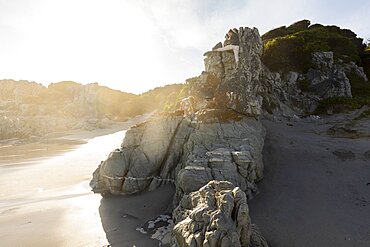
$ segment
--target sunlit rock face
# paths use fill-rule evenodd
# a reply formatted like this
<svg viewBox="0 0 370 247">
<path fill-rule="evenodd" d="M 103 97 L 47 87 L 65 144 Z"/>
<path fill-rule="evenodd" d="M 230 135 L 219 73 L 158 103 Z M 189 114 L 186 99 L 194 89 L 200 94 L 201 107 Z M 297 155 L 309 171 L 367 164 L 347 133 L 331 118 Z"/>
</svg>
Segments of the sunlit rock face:
<svg viewBox="0 0 370 247">
<path fill-rule="evenodd" d="M 207 112 L 202 112 L 204 122 L 197 122 L 178 116 L 156 116 L 144 123 L 130 129 L 127 133 L 121 147 L 110 154 L 107 160 L 102 163 L 95 172 L 91 185 L 96 192 L 104 192 L 108 191 L 115 194 L 132 194 L 148 188 L 152 190 L 163 184 L 172 182 L 176 184 L 176 200 L 181 199 L 182 195 L 195 191 L 212 180 L 227 180 L 238 186 L 250 196 L 256 189 L 255 182 L 261 179 L 263 174 L 262 150 L 263 146 L 264 130 L 260 122 L 253 118 L 242 117 L 238 120 L 232 119 L 218 119 L 210 113 L 207 119 Z"/>
</svg>

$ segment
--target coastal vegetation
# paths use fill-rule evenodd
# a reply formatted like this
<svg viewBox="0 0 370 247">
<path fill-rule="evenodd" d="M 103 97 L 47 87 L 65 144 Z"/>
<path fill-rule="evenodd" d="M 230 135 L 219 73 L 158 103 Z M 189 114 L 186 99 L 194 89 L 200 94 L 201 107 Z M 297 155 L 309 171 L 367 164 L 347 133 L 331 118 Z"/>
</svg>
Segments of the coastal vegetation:
<svg viewBox="0 0 370 247">
<path fill-rule="evenodd" d="M 319 24 L 311 25 L 310 20 L 302 20 L 287 27 L 285 26 L 274 29 L 261 36 L 264 44 L 264 50 L 262 60 L 271 70 L 280 72 L 295 71 L 305 73 L 312 66 L 311 55 L 313 52 L 324 51 L 333 51 L 335 60 L 338 61 L 339 59 L 346 62 L 353 61 L 359 65 L 363 64 L 361 58 L 364 53 L 366 47 L 363 43 L 363 39 L 358 37 L 353 31 L 332 25 L 326 26 Z"/>
<path fill-rule="evenodd" d="M 301 20 L 287 27 L 283 26 L 267 32 L 262 37 L 264 48 L 262 59 L 263 63 L 271 70 L 283 74 L 290 71 L 296 71 L 300 73 L 307 73 L 309 69 L 313 67 L 312 54 L 315 52 L 323 52 L 332 51 L 334 55 L 334 63 L 344 63 L 355 62 L 356 65 L 363 67 L 364 71 L 368 78 L 370 77 L 370 49 L 369 45 L 365 45 L 363 39 L 358 37 L 353 31 L 332 25 L 311 24 L 310 20 Z M 353 72 L 345 73 L 351 85 L 352 98 L 336 97 L 324 99 L 320 101 L 315 113 L 326 113 L 329 108 L 337 112 L 341 112 L 349 110 L 357 109 L 365 105 L 370 105 L 370 85 L 369 81 L 365 81 Z M 297 83 L 299 87 L 302 91 L 307 91 L 309 86 L 307 81 L 303 79 Z"/>
</svg>

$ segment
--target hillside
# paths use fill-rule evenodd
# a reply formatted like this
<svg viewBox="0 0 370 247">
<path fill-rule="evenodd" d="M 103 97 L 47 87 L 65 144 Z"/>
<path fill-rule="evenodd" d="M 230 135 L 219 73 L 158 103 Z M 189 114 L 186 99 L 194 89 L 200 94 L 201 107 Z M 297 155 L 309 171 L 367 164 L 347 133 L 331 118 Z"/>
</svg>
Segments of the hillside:
<svg viewBox="0 0 370 247">
<path fill-rule="evenodd" d="M 305 72 L 312 66 L 311 59 L 311 54 L 314 52 L 325 51 L 323 52 L 331 51 L 334 53 L 334 57 L 337 62 L 340 59 L 346 62 L 353 61 L 358 65 L 362 65 L 361 57 L 366 47 L 363 43 L 363 39 L 358 37 L 353 31 L 335 26 L 326 26 L 319 24 L 313 24 L 308 20 L 302 20 L 287 27 L 285 26 L 274 29 L 262 35 L 264 46 L 263 62 L 271 69 L 275 71 L 287 71 L 292 70 L 301 72 Z"/>
<path fill-rule="evenodd" d="M 65 81 L 51 84 L 47 87 L 34 82 L 24 81 L 0 80 L 0 110 L 1 116 L 0 135 L 0 139 L 19 138 L 26 138 L 32 136 L 41 136 L 48 133 L 73 129 L 86 129 L 105 128 L 117 123 L 124 121 L 134 116 L 157 110 L 162 110 L 167 101 L 173 98 L 171 95 L 177 95 L 182 85 L 170 85 L 163 87 L 157 88 L 141 95 L 137 95 L 114 90 L 107 87 L 98 85 L 98 83 L 83 85 L 70 81 Z"/>
<path fill-rule="evenodd" d="M 336 70 L 343 70 L 346 78 L 349 82 L 351 93 L 349 94 L 333 95 L 325 98 L 318 102 L 316 113 L 323 113 L 329 111 L 339 112 L 343 111 L 356 109 L 370 104 L 370 85 L 367 80 L 370 74 L 370 55 L 369 48 L 363 43 L 363 39 L 358 37 L 353 31 L 332 25 L 325 26 L 320 24 L 313 24 L 308 20 L 301 20 L 287 27 L 283 26 L 272 30 L 262 35 L 264 49 L 262 58 L 262 62 L 273 72 L 277 72 L 283 76 L 292 71 L 299 73 L 298 85 L 303 93 L 309 93 L 316 90 L 310 79 L 314 73 L 319 73 L 325 70 L 317 63 L 327 63 L 322 61 L 318 61 L 311 56 L 316 53 L 332 53 L 332 59 L 331 66 L 336 68 L 328 74 L 323 75 L 322 81 Z"/>
</svg>

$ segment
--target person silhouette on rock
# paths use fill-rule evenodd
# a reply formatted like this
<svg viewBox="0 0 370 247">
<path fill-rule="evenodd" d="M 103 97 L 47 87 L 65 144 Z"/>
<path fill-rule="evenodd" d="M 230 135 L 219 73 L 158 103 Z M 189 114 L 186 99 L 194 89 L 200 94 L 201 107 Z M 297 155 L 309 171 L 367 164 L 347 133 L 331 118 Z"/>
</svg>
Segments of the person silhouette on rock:
<svg viewBox="0 0 370 247">
<path fill-rule="evenodd" d="M 236 67 L 238 67 L 239 61 L 239 37 L 237 33 L 237 32 L 236 28 L 235 31 L 231 29 L 227 32 L 227 33 L 225 37 L 226 39 L 224 42 L 223 47 L 214 49 L 214 51 L 219 51 L 219 52 L 231 50 L 234 52 L 234 55 L 236 63 Z"/>
</svg>

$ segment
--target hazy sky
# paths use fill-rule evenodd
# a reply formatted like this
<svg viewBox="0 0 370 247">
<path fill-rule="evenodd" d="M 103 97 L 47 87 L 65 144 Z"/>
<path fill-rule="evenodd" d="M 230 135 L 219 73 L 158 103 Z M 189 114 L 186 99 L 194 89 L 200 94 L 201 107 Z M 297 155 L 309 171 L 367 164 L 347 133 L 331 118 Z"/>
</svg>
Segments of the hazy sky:
<svg viewBox="0 0 370 247">
<path fill-rule="evenodd" d="M 258 28 L 261 34 L 271 29 L 303 19 L 309 19 L 313 23 L 332 24 L 355 31 L 361 38 L 370 38 L 370 0 L 332 0 L 197 0 L 0 0 L 0 79 L 23 79 L 47 84 L 65 80 L 72 80 L 83 84 L 95 82 L 120 90 L 137 93 L 165 84 L 184 82 L 186 78 L 198 75 L 203 69 L 203 53 L 219 41 L 223 41 L 224 34 L 231 27 L 249 26 Z"/>
</svg>

